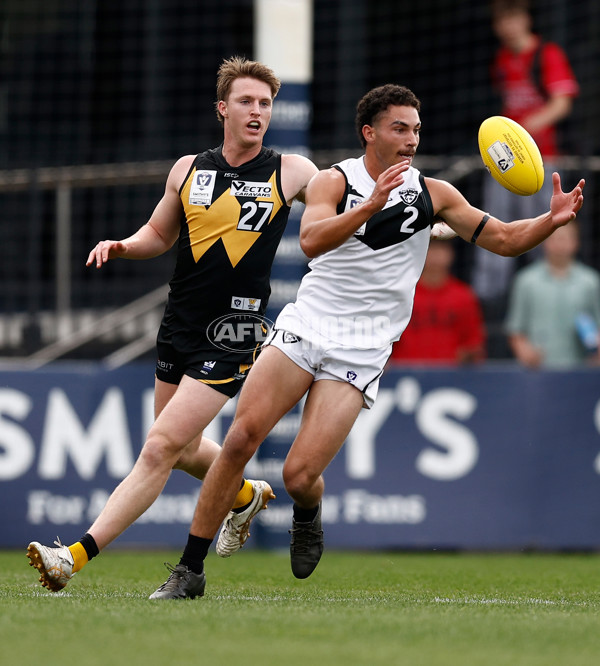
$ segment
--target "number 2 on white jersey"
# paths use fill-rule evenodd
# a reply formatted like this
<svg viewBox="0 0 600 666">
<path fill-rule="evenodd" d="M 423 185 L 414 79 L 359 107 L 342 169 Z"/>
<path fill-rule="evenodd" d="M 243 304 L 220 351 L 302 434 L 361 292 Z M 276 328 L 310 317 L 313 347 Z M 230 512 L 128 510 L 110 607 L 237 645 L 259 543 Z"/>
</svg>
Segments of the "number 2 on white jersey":
<svg viewBox="0 0 600 666">
<path fill-rule="evenodd" d="M 408 218 L 402 223 L 400 230 L 401 233 L 411 234 L 415 233 L 415 229 L 411 226 L 416 220 L 418 216 L 418 209 L 412 206 L 405 206 L 404 212 L 409 214 Z"/>
</svg>

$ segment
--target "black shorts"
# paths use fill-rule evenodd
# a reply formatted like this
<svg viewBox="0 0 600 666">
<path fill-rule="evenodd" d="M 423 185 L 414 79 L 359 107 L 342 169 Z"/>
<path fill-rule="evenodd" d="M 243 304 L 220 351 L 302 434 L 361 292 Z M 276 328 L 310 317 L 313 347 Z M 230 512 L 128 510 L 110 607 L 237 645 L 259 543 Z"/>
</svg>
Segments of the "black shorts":
<svg viewBox="0 0 600 666">
<path fill-rule="evenodd" d="M 156 376 L 159 380 L 172 384 L 179 384 L 185 374 L 207 385 L 230 398 L 235 396 L 239 391 L 253 363 L 242 363 L 228 359 L 220 359 L 218 350 L 214 349 L 210 351 L 180 352 L 174 348 L 172 344 L 159 340 L 157 344 L 157 353 Z"/>
</svg>

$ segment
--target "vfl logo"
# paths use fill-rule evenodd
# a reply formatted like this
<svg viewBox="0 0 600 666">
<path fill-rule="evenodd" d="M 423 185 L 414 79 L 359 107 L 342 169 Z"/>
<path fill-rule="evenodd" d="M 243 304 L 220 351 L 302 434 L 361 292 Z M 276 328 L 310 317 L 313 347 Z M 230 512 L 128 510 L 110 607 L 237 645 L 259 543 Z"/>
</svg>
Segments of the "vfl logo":
<svg viewBox="0 0 600 666">
<path fill-rule="evenodd" d="M 357 378 L 357 373 L 353 371 L 349 370 L 348 372 L 347 370 L 347 378 L 348 382 L 353 383 Z"/>
<path fill-rule="evenodd" d="M 190 186 L 189 195 L 189 205 L 202 205 L 206 206 L 210 205 L 216 181 L 216 171 L 205 170 L 196 172 Z"/>
<path fill-rule="evenodd" d="M 414 188 L 409 188 L 400 191 L 399 194 L 400 197 L 403 202 L 408 205 L 412 205 L 419 197 L 419 191 Z"/>
<path fill-rule="evenodd" d="M 244 353 L 251 352 L 264 342 L 273 326 L 273 322 L 266 317 L 250 313 L 234 313 L 219 317 L 210 324 L 207 329 L 207 338 L 214 346 L 222 350 Z"/>
<path fill-rule="evenodd" d="M 196 174 L 196 185 L 202 188 L 209 186 L 212 179 L 212 174 L 205 172 L 200 172 Z"/>
</svg>

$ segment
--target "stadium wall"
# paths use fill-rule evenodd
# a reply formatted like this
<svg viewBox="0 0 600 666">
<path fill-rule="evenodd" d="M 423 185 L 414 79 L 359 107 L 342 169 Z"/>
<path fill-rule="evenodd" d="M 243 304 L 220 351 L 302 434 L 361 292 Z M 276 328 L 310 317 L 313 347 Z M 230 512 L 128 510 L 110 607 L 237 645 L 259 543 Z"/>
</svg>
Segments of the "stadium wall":
<svg viewBox="0 0 600 666">
<path fill-rule="evenodd" d="M 599 549 L 600 543 L 600 388 L 597 370 L 526 372 L 514 366 L 487 366 L 471 370 L 393 369 L 384 374 L 376 407 L 361 415 L 346 444 L 327 471 L 323 517 L 327 548 L 378 549 L 472 549 L 482 550 L 565 549 Z M 132 467 L 153 417 L 153 366 L 145 362 L 109 372 L 98 364 L 59 363 L 34 371 L 3 368 L 0 392 L 0 505 L 3 509 L 0 547 L 22 547 L 32 539 L 50 542 L 58 535 L 67 543 L 80 537 L 99 512 L 111 491 Z M 249 547 L 280 548 L 288 545 L 292 505 L 281 484 L 281 465 L 300 422 L 298 408 L 285 416 L 248 466 L 247 476 L 268 479 L 278 497 L 258 518 Z M 180 472 L 174 472 L 161 498 L 115 543 L 120 546 L 180 546 L 184 544 L 200 484 Z M 236 405 L 231 401 L 206 434 L 221 442 Z"/>
</svg>

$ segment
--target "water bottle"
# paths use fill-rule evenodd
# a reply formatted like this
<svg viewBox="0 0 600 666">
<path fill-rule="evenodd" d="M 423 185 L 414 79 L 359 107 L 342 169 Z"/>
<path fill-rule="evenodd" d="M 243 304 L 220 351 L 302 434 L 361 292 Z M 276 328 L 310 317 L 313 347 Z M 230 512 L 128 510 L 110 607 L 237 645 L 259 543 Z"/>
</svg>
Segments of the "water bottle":
<svg viewBox="0 0 600 666">
<path fill-rule="evenodd" d="M 599 342 L 599 334 L 598 327 L 593 317 L 586 313 L 579 313 L 576 318 L 575 323 L 578 336 L 586 351 L 591 354 L 596 352 L 598 350 Z"/>
</svg>

